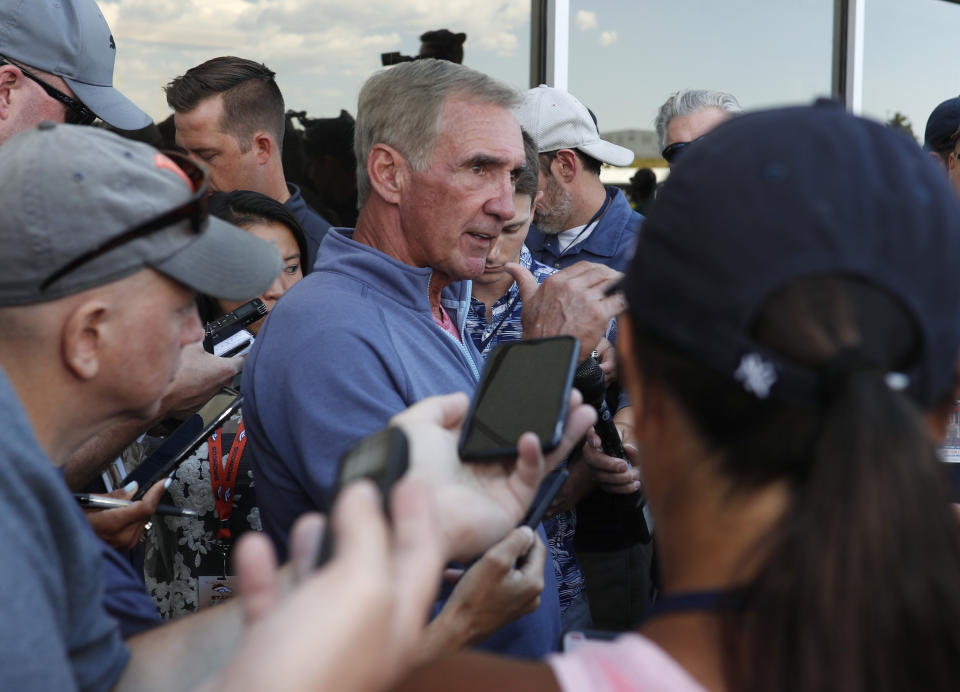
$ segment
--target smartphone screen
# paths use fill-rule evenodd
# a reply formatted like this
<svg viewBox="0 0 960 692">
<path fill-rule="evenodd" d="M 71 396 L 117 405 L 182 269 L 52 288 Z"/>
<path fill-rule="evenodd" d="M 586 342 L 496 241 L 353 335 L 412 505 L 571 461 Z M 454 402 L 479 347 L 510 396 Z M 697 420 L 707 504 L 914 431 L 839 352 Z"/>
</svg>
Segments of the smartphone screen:
<svg viewBox="0 0 960 692">
<path fill-rule="evenodd" d="M 145 494 L 151 485 L 169 473 L 192 453 L 218 427 L 242 404 L 242 395 L 236 389 L 224 386 L 195 413 L 173 431 L 153 453 L 138 466 L 121 482 L 121 486 L 135 480 L 139 483 L 139 488 L 132 499 L 137 500 Z"/>
<path fill-rule="evenodd" d="M 473 400 L 471 410 L 460 440 L 460 455 L 465 461 L 516 455 L 516 441 L 522 433 L 532 431 L 538 435 L 545 452 L 552 450 L 560 441 L 580 345 L 574 337 L 563 336 L 545 339 L 518 341 L 500 345 L 489 356 Z"/>
</svg>

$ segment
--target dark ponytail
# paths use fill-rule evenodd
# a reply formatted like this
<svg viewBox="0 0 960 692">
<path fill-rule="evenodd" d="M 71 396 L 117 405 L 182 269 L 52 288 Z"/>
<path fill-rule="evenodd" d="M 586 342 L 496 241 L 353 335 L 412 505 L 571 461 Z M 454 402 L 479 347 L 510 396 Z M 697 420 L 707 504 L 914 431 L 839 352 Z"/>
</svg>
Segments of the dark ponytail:
<svg viewBox="0 0 960 692">
<path fill-rule="evenodd" d="M 922 352 L 914 327 L 900 306 L 874 287 L 850 278 L 819 277 L 797 281 L 769 298 L 752 329 L 757 343 L 789 360 L 825 373 L 823 398 L 816 402 L 768 401 L 754 398 L 726 376 L 714 374 L 637 328 L 637 357 L 644 377 L 658 381 L 676 397 L 706 441 L 722 453 L 723 472 L 743 488 L 784 480 L 792 491 L 789 507 L 773 531 L 756 547 L 763 567 L 746 577 L 743 606 L 725 616 L 723 645 L 728 688 L 740 692 L 841 690 L 848 692 L 907 690 L 952 690 L 960 687 L 960 528 L 950 506 L 949 485 L 920 411 L 905 393 L 889 388 L 884 373 L 907 368 Z M 845 367 L 830 368 L 841 359 Z"/>
</svg>

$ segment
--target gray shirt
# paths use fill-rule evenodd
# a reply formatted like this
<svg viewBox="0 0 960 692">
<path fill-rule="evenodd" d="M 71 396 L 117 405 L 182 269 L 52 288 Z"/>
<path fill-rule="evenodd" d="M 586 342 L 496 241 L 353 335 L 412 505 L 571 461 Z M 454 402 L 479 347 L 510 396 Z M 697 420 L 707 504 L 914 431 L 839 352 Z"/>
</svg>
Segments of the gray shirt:
<svg viewBox="0 0 960 692">
<path fill-rule="evenodd" d="M 0 690 L 30 691 L 105 690 L 113 686 L 128 661 L 129 653 L 121 640 L 117 623 L 103 611 L 103 586 L 100 547 L 62 477 L 38 445 L 29 422 L 5 375 L 0 369 L 0 418 L 4 428 L 0 438 L 0 612 Z"/>
</svg>

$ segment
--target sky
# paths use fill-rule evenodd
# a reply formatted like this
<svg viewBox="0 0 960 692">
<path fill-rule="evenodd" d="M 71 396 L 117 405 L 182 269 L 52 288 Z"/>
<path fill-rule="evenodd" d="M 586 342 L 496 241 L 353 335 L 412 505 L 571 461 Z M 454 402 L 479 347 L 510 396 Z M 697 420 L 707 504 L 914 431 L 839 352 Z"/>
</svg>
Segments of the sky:
<svg viewBox="0 0 960 692">
<path fill-rule="evenodd" d="M 158 121 L 169 114 L 161 89 L 166 82 L 209 57 L 231 54 L 262 61 L 275 71 L 288 108 L 307 111 L 312 117 L 334 117 L 343 108 L 355 114 L 357 93 L 365 78 L 380 67 L 380 52 L 417 53 L 421 32 L 442 27 L 467 33 L 464 62 L 521 89 L 529 86 L 530 0 L 173 0 L 98 0 L 119 46 L 114 83 Z M 833 0 L 570 0 L 570 91 L 597 113 L 601 130 L 650 129 L 659 106 L 673 91 L 685 88 L 712 88 L 732 92 L 746 109 L 807 102 L 831 90 Z M 960 92 L 955 66 L 960 34 L 960 5 L 938 0 L 865 0 L 864 114 L 884 120 L 901 111 L 912 121 L 914 132 L 920 137 L 929 112 L 941 101 Z"/>
</svg>

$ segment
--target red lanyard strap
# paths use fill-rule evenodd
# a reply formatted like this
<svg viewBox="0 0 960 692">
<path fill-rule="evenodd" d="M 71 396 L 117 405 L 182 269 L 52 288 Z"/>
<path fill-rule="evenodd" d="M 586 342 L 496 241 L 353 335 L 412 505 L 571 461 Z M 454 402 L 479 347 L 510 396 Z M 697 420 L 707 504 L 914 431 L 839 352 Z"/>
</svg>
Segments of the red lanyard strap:
<svg viewBox="0 0 960 692">
<path fill-rule="evenodd" d="M 231 535 L 228 522 L 232 513 L 234 493 L 239 467 L 239 462 L 246 443 L 246 435 L 242 420 L 229 450 L 226 467 L 222 466 L 222 449 L 221 444 L 222 428 L 217 429 L 210 437 L 208 441 L 208 453 L 211 481 L 215 499 L 216 510 L 220 520 L 221 526 L 218 532 L 218 539 L 229 539 Z"/>
</svg>

